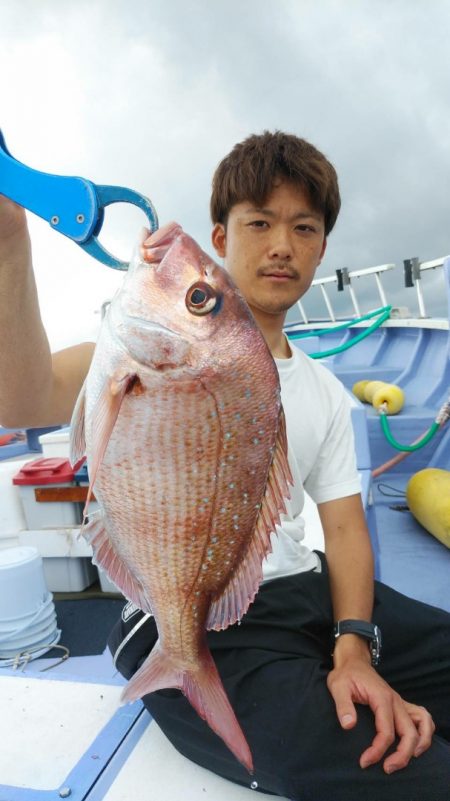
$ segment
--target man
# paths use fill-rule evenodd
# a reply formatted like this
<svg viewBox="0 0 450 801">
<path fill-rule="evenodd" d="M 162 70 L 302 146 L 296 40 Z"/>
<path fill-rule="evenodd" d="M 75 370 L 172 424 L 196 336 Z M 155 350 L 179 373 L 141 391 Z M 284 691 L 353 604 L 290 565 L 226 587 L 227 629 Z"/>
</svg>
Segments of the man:
<svg viewBox="0 0 450 801">
<path fill-rule="evenodd" d="M 258 789 L 291 798 L 325 801 L 352 801 L 364 795 L 369 799 L 446 801 L 450 796 L 450 615 L 410 600 L 378 584 L 374 603 L 373 563 L 355 469 L 349 413 L 343 388 L 326 369 L 291 349 L 282 331 L 286 312 L 308 289 L 323 255 L 340 206 L 336 173 L 325 157 L 305 141 L 279 132 L 254 136 L 236 146 L 215 172 L 212 200 L 213 246 L 248 302 L 279 368 L 295 484 L 289 509 L 264 567 L 265 582 L 241 624 L 207 636 L 224 684 L 253 752 Z M 23 214 L 4 203 L 0 226 L 0 297 L 9 297 L 2 314 L 7 345 L 1 357 L 0 375 L 8 375 L 8 382 L 0 382 L 0 420 L 7 425 L 44 425 L 67 420 L 91 360 L 93 345 L 87 344 L 50 356 L 38 312 Z M 145 703 L 175 746 L 190 758 L 233 781 L 250 785 L 248 775 L 177 690 L 166 690 L 146 696 Z M 120 670 L 129 677 L 143 661 L 157 638 L 154 620 L 130 608 L 111 636 L 110 645 Z M 302 483 L 317 502 L 325 537 L 326 558 L 309 552 L 302 544 Z M 371 663 L 372 618 L 381 627 L 384 639 L 383 659 L 377 670 Z M 359 621 L 337 639 L 332 656 L 333 622 Z"/>
</svg>

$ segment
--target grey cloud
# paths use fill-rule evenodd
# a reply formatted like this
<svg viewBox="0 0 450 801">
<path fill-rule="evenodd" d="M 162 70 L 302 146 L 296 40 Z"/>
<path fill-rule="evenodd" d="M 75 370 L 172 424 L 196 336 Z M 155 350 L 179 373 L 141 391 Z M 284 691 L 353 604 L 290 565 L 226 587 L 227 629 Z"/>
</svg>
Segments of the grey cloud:
<svg viewBox="0 0 450 801">
<path fill-rule="evenodd" d="M 161 2 L 154 0 L 78 2 L 50 0 L 12 3 L 0 0 L 2 19 L 0 44 L 31 40 L 45 35 L 61 44 L 74 70 L 66 91 L 78 82 L 74 114 L 83 119 L 84 139 L 71 155 L 75 170 L 98 182 L 123 183 L 150 194 L 163 221 L 176 218 L 210 251 L 208 208 L 211 175 L 217 163 L 235 142 L 254 131 L 281 128 L 305 137 L 323 150 L 338 169 L 343 199 L 342 211 L 319 274 L 326 275 L 343 266 L 353 269 L 389 262 L 398 263 L 399 271 L 385 281 L 396 303 L 402 302 L 402 259 L 414 255 L 427 260 L 449 253 L 450 209 L 448 186 L 450 162 L 450 112 L 448 103 L 450 66 L 448 2 L 436 0 L 432 3 L 382 0 L 284 0 L 204 0 Z M 433 279 L 430 283 L 430 308 L 436 313 L 447 313 Z M 349 308 L 347 296 L 335 298 L 341 309 Z M 311 295 L 312 310 L 322 311 L 322 304 Z M 360 288 L 363 301 L 370 304 L 368 289 Z M 52 92 L 51 84 L 41 91 Z"/>
</svg>

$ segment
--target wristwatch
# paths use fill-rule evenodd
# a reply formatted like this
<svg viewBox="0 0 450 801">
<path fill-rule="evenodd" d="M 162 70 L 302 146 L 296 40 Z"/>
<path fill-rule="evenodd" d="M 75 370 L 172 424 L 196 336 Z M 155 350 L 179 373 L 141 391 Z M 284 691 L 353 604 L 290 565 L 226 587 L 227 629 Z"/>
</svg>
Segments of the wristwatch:
<svg viewBox="0 0 450 801">
<path fill-rule="evenodd" d="M 355 634 L 369 641 L 370 645 L 371 661 L 373 666 L 379 665 L 381 657 L 381 646 L 382 648 L 381 632 L 378 626 L 370 622 L 359 620 L 343 620 L 337 622 L 334 627 L 334 639 L 335 641 L 342 635 L 349 633 Z"/>
</svg>

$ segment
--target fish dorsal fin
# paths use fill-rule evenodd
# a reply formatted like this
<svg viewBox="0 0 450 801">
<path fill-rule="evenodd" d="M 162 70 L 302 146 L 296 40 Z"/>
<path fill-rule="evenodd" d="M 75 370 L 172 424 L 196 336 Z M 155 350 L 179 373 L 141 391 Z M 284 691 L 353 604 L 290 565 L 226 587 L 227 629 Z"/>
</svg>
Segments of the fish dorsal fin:
<svg viewBox="0 0 450 801">
<path fill-rule="evenodd" d="M 124 398 L 130 386 L 135 380 L 136 376 L 132 374 L 127 374 L 119 378 L 115 377 L 109 378 L 105 383 L 100 393 L 92 413 L 91 426 L 92 445 L 91 450 L 91 462 L 89 466 L 90 482 L 84 513 L 85 514 L 92 495 L 97 473 L 101 464 Z"/>
<path fill-rule="evenodd" d="M 240 620 L 254 599 L 262 579 L 262 562 L 271 550 L 271 533 L 275 531 L 275 527 L 280 521 L 280 513 L 286 513 L 284 498 L 290 498 L 289 485 L 293 483 L 287 455 L 287 442 L 284 412 L 281 410 L 273 460 L 270 468 L 264 496 L 255 528 L 245 556 L 229 581 L 221 595 L 212 601 L 206 624 L 207 629 L 222 630 Z"/>
<path fill-rule="evenodd" d="M 89 522 L 85 523 L 81 529 L 81 534 L 92 547 L 93 551 L 93 564 L 98 566 L 105 570 L 109 577 L 123 593 L 127 599 L 131 601 L 139 608 L 147 612 L 152 612 L 141 583 L 134 577 L 115 550 L 105 527 L 103 513 L 100 511 L 93 514 L 90 518 Z"/>
<path fill-rule="evenodd" d="M 82 458 L 85 456 L 86 450 L 85 427 L 85 403 L 86 383 L 85 381 L 79 394 L 73 411 L 70 428 L 70 460 L 72 467 Z"/>
</svg>

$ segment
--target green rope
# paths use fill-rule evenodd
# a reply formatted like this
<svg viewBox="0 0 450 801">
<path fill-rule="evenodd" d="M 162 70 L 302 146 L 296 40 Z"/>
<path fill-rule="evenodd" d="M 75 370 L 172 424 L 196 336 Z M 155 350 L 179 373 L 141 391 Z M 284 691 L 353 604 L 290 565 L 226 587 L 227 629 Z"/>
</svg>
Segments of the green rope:
<svg viewBox="0 0 450 801">
<path fill-rule="evenodd" d="M 313 336 L 320 336 L 348 328 L 378 315 L 378 319 L 366 329 L 348 341 L 330 350 L 309 354 L 310 358 L 323 358 L 340 353 L 352 347 L 367 337 L 384 323 L 389 317 L 393 306 L 389 305 L 375 310 L 364 315 L 338 325 L 331 328 L 321 329 L 317 331 L 313 330 L 302 333 L 290 333 L 286 330 L 285 332 L 290 340 L 302 339 Z M 402 445 L 396 441 L 391 432 L 385 411 L 380 410 L 380 420 L 383 433 L 391 446 L 400 451 L 407 452 L 412 452 L 418 450 L 426 445 L 432 438 L 440 428 L 439 422 L 433 422 L 428 431 L 418 442 L 413 445 Z"/>
<path fill-rule="evenodd" d="M 306 332 L 300 333 L 301 332 L 290 334 L 287 332 L 288 337 L 292 339 L 301 339 L 313 336 L 320 336 L 342 330 L 347 328 L 388 311 L 390 315 L 392 308 L 391 304 L 377 309 L 364 315 L 334 326 L 331 328 L 319 329 L 318 331 L 314 330 L 310 330 Z"/>
<path fill-rule="evenodd" d="M 425 446 L 432 438 L 439 429 L 440 427 L 436 421 L 432 423 L 428 431 L 418 442 L 413 445 L 402 445 L 396 441 L 391 432 L 386 413 L 381 410 L 380 415 L 381 428 L 386 438 L 391 446 L 400 451 L 409 452 L 413 452 Z"/>
<path fill-rule="evenodd" d="M 310 358 L 316 359 L 328 357 L 342 352 L 352 347 L 357 344 L 368 336 L 384 323 L 390 317 L 391 306 L 387 306 L 382 310 L 377 310 L 378 312 L 382 311 L 379 318 L 366 329 L 365 328 L 362 332 L 346 342 L 336 347 L 329 350 L 309 354 Z M 297 335 L 288 333 L 287 336 L 291 339 L 297 339 L 302 337 L 302 334 Z M 346 324 L 346 327 L 354 325 L 356 321 L 352 321 Z M 325 331 L 332 331 L 337 329 L 325 329 Z M 373 316 L 374 312 L 370 314 Z"/>
</svg>

